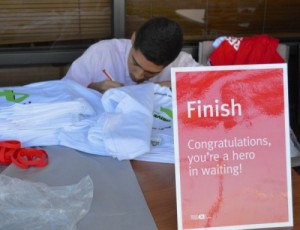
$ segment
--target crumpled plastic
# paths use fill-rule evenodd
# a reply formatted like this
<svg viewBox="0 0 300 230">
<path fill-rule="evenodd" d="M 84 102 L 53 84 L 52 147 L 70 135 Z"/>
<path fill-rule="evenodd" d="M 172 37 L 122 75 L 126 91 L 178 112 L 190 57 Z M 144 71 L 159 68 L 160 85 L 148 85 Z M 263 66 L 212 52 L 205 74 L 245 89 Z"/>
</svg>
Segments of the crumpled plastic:
<svg viewBox="0 0 300 230">
<path fill-rule="evenodd" d="M 0 229 L 11 230 L 63 230 L 76 230 L 77 228 L 76 223 L 87 214 L 90 208 L 93 196 L 93 182 L 89 176 L 84 177 L 76 184 L 64 186 L 53 186 L 51 187 L 43 183 L 32 182 L 10 177 L 5 175 L 0 175 Z"/>
</svg>

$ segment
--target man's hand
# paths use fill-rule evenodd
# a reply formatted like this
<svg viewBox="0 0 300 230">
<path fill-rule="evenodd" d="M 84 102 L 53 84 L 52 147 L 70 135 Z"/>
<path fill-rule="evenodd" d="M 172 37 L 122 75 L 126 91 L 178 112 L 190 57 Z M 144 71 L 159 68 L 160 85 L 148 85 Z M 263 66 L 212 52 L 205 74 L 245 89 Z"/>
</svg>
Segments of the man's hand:
<svg viewBox="0 0 300 230">
<path fill-rule="evenodd" d="M 111 88 L 115 88 L 123 86 L 123 84 L 119 82 L 115 81 L 107 80 L 100 82 L 94 82 L 90 84 L 89 85 L 88 87 L 97 91 L 101 93 L 103 93 L 107 90 Z"/>
<path fill-rule="evenodd" d="M 171 87 L 171 81 L 165 81 L 161 82 L 158 82 L 158 84 L 162 86 Z"/>
</svg>

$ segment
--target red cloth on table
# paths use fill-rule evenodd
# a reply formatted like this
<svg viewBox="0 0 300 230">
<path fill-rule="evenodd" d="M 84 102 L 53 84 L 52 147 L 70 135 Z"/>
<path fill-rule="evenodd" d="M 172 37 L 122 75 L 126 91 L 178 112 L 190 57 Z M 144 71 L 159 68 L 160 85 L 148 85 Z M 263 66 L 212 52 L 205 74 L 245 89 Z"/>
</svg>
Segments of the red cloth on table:
<svg viewBox="0 0 300 230">
<path fill-rule="evenodd" d="M 244 37 L 240 38 L 232 37 L 227 37 L 211 54 L 209 58 L 211 65 L 227 65 L 250 64 L 260 64 L 283 63 L 284 59 L 279 55 L 277 51 L 279 40 L 271 37 L 267 35 L 256 35 L 252 37 Z"/>
</svg>

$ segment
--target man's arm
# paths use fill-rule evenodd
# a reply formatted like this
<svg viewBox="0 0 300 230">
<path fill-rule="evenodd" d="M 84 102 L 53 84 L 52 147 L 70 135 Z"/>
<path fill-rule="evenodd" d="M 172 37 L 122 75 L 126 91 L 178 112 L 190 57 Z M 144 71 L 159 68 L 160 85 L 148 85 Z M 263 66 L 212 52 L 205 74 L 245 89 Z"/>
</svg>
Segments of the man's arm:
<svg viewBox="0 0 300 230">
<path fill-rule="evenodd" d="M 97 82 L 93 82 L 88 85 L 88 88 L 90 88 L 95 90 L 101 93 L 103 93 L 107 90 L 111 88 L 115 88 L 123 86 L 123 84 L 119 82 L 115 81 L 107 80 L 103 80 L 105 81 Z"/>
</svg>

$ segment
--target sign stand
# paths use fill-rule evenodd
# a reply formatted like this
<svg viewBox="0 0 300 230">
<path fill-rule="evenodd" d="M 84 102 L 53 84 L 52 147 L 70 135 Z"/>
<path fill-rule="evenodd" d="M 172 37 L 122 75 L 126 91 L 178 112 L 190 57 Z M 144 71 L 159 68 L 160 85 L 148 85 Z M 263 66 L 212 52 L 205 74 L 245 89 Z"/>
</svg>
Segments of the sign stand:
<svg viewBox="0 0 300 230">
<path fill-rule="evenodd" d="M 245 65 L 202 67 L 180 67 L 172 69 L 173 110 L 176 177 L 178 224 L 178 229 L 261 229 L 293 226 L 291 180 L 290 139 L 287 75 L 287 64 L 264 64 L 262 65 Z"/>
</svg>

